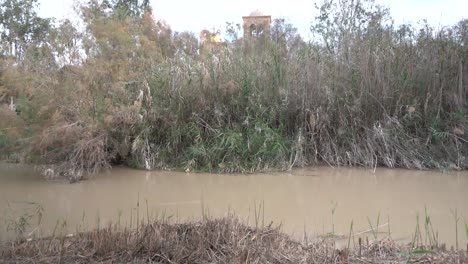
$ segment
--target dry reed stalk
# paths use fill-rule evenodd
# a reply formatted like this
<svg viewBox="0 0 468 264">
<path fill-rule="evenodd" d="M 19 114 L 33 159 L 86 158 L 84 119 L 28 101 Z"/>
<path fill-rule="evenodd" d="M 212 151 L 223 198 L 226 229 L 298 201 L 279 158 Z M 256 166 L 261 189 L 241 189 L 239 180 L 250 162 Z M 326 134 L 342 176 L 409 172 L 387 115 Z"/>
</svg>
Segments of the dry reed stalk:
<svg viewBox="0 0 468 264">
<path fill-rule="evenodd" d="M 403 253 L 408 251 L 408 246 L 398 245 L 389 239 L 366 245 L 360 243 L 352 248 L 342 250 L 336 249 L 334 241 L 325 239 L 311 244 L 303 244 L 280 232 L 279 228 L 273 228 L 269 226 L 262 228 L 252 228 L 241 223 L 238 219 L 232 216 L 216 220 L 210 219 L 205 221 L 180 224 L 170 224 L 166 222 L 155 222 L 148 224 L 141 224 L 138 231 L 125 229 L 120 231 L 111 225 L 105 228 L 90 232 L 80 233 L 74 236 L 44 238 L 26 242 L 10 242 L 0 249 L 0 263 L 18 263 L 35 262 L 46 263 L 61 261 L 65 263 L 99 263 L 103 262 L 122 263 L 264 263 L 371 263 L 379 262 L 392 263 L 420 262 L 441 263 L 467 261 L 465 253 L 461 251 L 446 251 L 442 249 L 437 249 L 425 254 L 412 255 L 408 258 Z"/>
</svg>

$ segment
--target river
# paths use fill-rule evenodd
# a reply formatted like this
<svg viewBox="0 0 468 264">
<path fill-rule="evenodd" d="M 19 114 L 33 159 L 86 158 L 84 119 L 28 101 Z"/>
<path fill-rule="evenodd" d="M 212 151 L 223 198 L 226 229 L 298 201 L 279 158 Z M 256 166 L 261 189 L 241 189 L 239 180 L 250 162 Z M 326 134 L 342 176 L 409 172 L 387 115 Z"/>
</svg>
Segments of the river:
<svg viewBox="0 0 468 264">
<path fill-rule="evenodd" d="M 423 241 L 427 238 L 424 223 L 426 213 L 430 218 L 432 228 L 440 243 L 456 245 L 455 224 L 455 211 L 459 217 L 458 228 L 458 242 L 463 249 L 467 242 L 463 217 L 468 217 L 468 172 L 456 172 L 420 171 L 379 168 L 375 171 L 361 168 L 343 168 L 315 167 L 296 169 L 290 172 L 237 175 L 134 170 L 126 168 L 118 168 L 72 185 L 64 181 L 47 181 L 30 168 L 8 164 L 0 164 L 0 241 L 11 239 L 23 229 L 26 235 L 51 235 L 55 229 L 65 234 L 102 227 L 111 222 L 129 227 L 134 225 L 137 214 L 141 221 L 158 217 L 179 222 L 202 219 L 202 214 L 212 217 L 221 217 L 232 211 L 251 225 L 282 224 L 282 230 L 301 240 L 305 234 L 313 239 L 328 234 L 348 236 L 353 221 L 353 234 L 373 239 L 375 226 L 379 223 L 379 239 L 390 235 L 395 241 L 410 242 L 415 233 L 418 215 Z"/>
</svg>

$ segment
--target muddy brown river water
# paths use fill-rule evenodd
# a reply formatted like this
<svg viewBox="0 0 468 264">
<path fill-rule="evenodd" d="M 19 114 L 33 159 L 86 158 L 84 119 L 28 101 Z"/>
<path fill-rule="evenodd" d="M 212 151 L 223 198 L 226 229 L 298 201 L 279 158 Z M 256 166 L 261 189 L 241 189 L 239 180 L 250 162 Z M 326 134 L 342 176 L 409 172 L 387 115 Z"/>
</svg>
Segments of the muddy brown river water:
<svg viewBox="0 0 468 264">
<path fill-rule="evenodd" d="M 230 175 L 155 171 L 151 172 L 120 168 L 96 176 L 92 179 L 73 184 L 60 181 L 46 181 L 33 170 L 15 165 L 0 164 L 0 241 L 11 239 L 24 228 L 24 235 L 50 235 L 60 220 L 59 228 L 62 233 L 73 233 L 79 230 L 89 230 L 112 222 L 127 226 L 134 225 L 137 214 L 140 219 L 163 217 L 176 221 L 198 220 L 202 218 L 203 207 L 209 217 L 221 217 L 232 211 L 251 225 L 274 222 L 282 225 L 283 231 L 301 240 L 305 231 L 308 236 L 315 237 L 332 233 L 345 236 L 349 234 L 351 221 L 353 221 L 353 233 L 373 239 L 369 220 L 374 228 L 379 217 L 379 238 L 387 236 L 389 231 L 393 239 L 403 242 L 410 242 L 415 231 L 418 215 L 423 239 L 425 239 L 424 219 L 427 212 L 439 242 L 454 246 L 456 242 L 454 214 L 456 210 L 460 220 L 458 224 L 458 238 L 460 247 L 466 247 L 467 240 L 463 223 L 468 220 L 468 172 L 415 171 L 379 168 L 375 171 L 366 169 L 320 167 L 297 169 L 290 172 L 247 175 Z M 42 216 L 38 229 L 38 207 Z M 264 208 L 255 211 L 255 207 L 264 204 Z M 257 213 L 259 221 L 254 221 Z"/>
</svg>

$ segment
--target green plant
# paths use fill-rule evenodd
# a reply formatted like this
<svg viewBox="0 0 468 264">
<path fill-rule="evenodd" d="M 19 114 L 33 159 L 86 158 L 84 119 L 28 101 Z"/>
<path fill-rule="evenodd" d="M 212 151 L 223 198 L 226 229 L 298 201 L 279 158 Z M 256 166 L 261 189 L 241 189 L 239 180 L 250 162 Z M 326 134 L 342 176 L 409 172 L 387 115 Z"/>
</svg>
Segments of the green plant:
<svg viewBox="0 0 468 264">
<path fill-rule="evenodd" d="M 465 233 L 467 240 L 468 238 L 468 222 L 465 221 Z"/>
<path fill-rule="evenodd" d="M 350 226 L 349 234 L 348 239 L 347 246 L 348 252 L 350 248 L 351 237 L 353 236 L 352 232 L 353 234 L 353 221 L 351 221 Z M 354 237 L 353 238 L 354 240 Z"/>
<path fill-rule="evenodd" d="M 433 228 L 430 216 L 428 212 L 427 207 L 425 207 L 425 218 L 424 225 L 426 237 L 429 241 L 428 241 L 430 246 L 437 246 L 438 244 L 438 242 Z"/>
<path fill-rule="evenodd" d="M 455 243 L 456 249 L 458 252 L 459 247 L 458 232 L 458 223 L 460 219 L 459 214 L 458 216 L 458 211 L 456 208 L 455 210 L 451 210 L 452 215 L 454 219 L 455 229 Z"/>
<path fill-rule="evenodd" d="M 368 223 L 371 229 L 371 231 L 374 237 L 375 242 L 379 241 L 378 240 L 378 232 L 380 231 L 378 231 L 380 220 L 380 213 L 379 211 L 377 218 L 376 226 L 374 228 L 371 221 L 369 217 L 367 217 Z"/>
<path fill-rule="evenodd" d="M 335 232 L 334 217 L 338 203 L 333 201 L 331 201 L 331 213 L 332 229 L 331 236 L 335 236 L 336 234 Z"/>
<path fill-rule="evenodd" d="M 38 228 L 41 226 L 44 209 L 40 204 L 33 202 L 15 203 L 19 208 L 14 208 L 12 203 L 8 202 L 7 204 L 8 208 L 6 215 L 10 217 L 5 218 L 6 224 L 6 231 L 13 231 L 18 239 L 22 239 L 32 235 L 32 231 L 30 234 L 26 235 L 26 231 L 28 231 L 31 227 L 33 219 L 37 221 L 34 225 Z M 26 207 L 21 210 L 20 207 L 24 207 L 22 206 Z"/>
<path fill-rule="evenodd" d="M 417 169 L 436 168 L 443 170 L 468 168 L 468 136 L 465 131 L 468 123 L 459 81 L 460 69 L 468 68 L 466 61 L 452 58 L 462 58 L 465 51 L 466 30 L 463 21 L 453 27 L 436 29 L 427 24 L 417 30 L 408 25 L 396 26 L 388 23 L 392 16 L 387 8 L 378 8 L 370 1 L 325 1 L 317 5 L 318 15 L 311 28 L 315 36 L 311 42 L 304 41 L 292 24 L 278 18 L 272 22 L 271 37 L 245 45 L 241 39 L 236 38 L 206 50 L 191 32 L 174 32 L 165 22 L 153 20 L 151 10 L 142 5 L 122 7 L 111 1 L 107 6 L 95 1 L 81 3 L 79 14 L 84 26 L 78 26 L 69 21 L 53 24 L 39 17 L 27 5 L 21 10 L 43 25 L 33 31 L 40 35 L 30 35 L 32 25 L 10 10 L 13 6 L 4 6 L 5 19 L 0 30 L 6 37 L 18 33 L 18 24 L 26 28 L 16 37 L 25 38 L 18 45 L 20 53 L 11 53 L 12 40 L 5 42 L 1 62 L 0 105 L 4 105 L 9 97 L 18 103 L 17 113 L 5 108 L 0 109 L 0 148 L 2 155 L 32 163 L 54 165 L 55 176 L 65 176 L 73 182 L 119 164 L 145 169 L 169 168 L 216 172 L 250 172 L 317 164 L 364 166 L 375 168 L 381 166 Z M 229 34 L 234 37 L 240 33 L 230 23 Z"/>
</svg>

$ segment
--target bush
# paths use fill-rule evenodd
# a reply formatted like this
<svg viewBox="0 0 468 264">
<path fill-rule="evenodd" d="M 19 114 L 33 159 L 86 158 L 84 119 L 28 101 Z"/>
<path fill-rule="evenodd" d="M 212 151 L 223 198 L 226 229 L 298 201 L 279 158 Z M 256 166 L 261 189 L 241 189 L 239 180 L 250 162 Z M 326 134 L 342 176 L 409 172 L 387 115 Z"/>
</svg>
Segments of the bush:
<svg viewBox="0 0 468 264">
<path fill-rule="evenodd" d="M 10 65 L 2 76 L 2 83 L 22 100 L 23 111 L 18 119 L 33 133 L 32 140 L 24 139 L 15 152 L 25 153 L 29 161 L 44 164 L 61 164 L 62 172 L 74 179 L 121 163 L 147 169 L 174 167 L 182 169 L 230 172 L 247 172 L 273 168 L 288 169 L 295 165 L 316 164 L 322 162 L 334 165 L 382 166 L 412 168 L 468 168 L 466 99 L 466 75 L 464 69 L 468 68 L 467 21 L 437 31 L 425 24 L 419 31 L 409 25 L 393 26 L 387 9 L 374 7 L 371 1 L 344 1 L 337 3 L 327 0 L 319 9 L 320 14 L 312 26 L 317 41 L 304 42 L 293 27 L 282 20 L 274 20 L 271 39 L 261 41 L 234 39 L 211 50 L 193 51 L 195 37 L 188 33 L 175 35 L 166 23 L 153 21 L 149 10 L 125 17 L 120 9 L 106 9 L 94 2 L 82 6 L 82 17 L 87 29 L 83 32 L 70 30 L 71 24 L 62 25 L 54 33 L 74 44 L 66 49 L 49 39 L 50 53 L 55 49 L 61 52 L 59 57 L 69 62 L 76 61 L 76 50 L 82 47 L 86 54 L 80 62 L 58 67 L 58 60 L 44 68 L 44 60 L 35 61 L 26 53 L 24 62 Z M 12 139 L 1 131 L 2 146 L 9 147 Z M 341 12 L 347 8 L 357 10 L 355 15 Z M 19 73 L 27 77 L 17 82 Z M 230 29 L 233 37 L 240 35 Z"/>
</svg>

